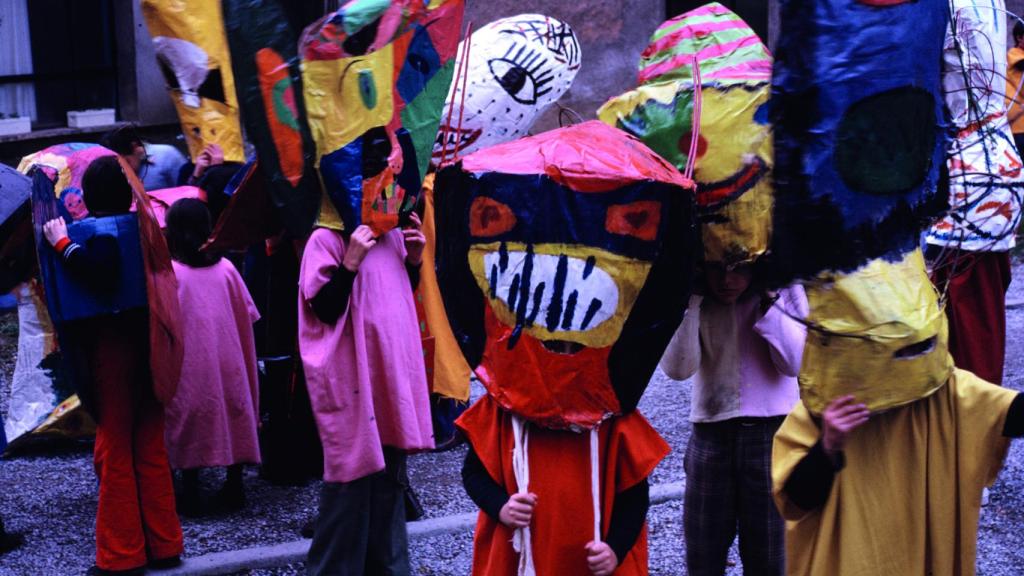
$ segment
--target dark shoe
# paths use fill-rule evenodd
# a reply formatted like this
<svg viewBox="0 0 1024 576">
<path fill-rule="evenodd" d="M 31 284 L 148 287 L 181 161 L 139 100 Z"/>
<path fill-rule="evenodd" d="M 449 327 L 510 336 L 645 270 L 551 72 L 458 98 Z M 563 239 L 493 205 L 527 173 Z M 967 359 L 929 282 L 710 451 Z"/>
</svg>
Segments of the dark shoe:
<svg viewBox="0 0 1024 576">
<path fill-rule="evenodd" d="M 314 517 L 305 523 L 304 523 L 300 530 L 300 533 L 303 538 L 311 539 L 314 535 L 317 521 L 317 517 Z"/>
<path fill-rule="evenodd" d="M 86 576 L 143 576 L 145 571 L 145 567 L 141 567 L 124 570 L 106 570 L 94 565 L 86 572 Z"/>
<path fill-rule="evenodd" d="M 183 563 L 179 555 L 176 555 L 168 558 L 153 559 L 148 562 L 147 567 L 152 570 L 167 570 L 181 566 Z"/>
<path fill-rule="evenodd" d="M 457 432 L 449 438 L 436 445 L 432 452 L 438 453 L 452 450 L 462 445 L 466 440 L 464 435 L 458 432 Z"/>
<path fill-rule="evenodd" d="M 24 538 L 21 534 L 13 533 L 2 533 L 0 536 L 0 554 L 12 551 L 20 547 L 24 542 Z"/>
<path fill-rule="evenodd" d="M 404 498 L 406 521 L 416 521 L 423 517 L 425 513 L 422 505 L 417 495 L 411 487 L 407 487 L 404 491 Z"/>
<path fill-rule="evenodd" d="M 216 500 L 219 510 L 226 512 L 236 512 L 242 510 L 246 505 L 246 499 L 244 491 L 241 486 L 236 486 L 226 485 L 216 493 Z"/>
</svg>

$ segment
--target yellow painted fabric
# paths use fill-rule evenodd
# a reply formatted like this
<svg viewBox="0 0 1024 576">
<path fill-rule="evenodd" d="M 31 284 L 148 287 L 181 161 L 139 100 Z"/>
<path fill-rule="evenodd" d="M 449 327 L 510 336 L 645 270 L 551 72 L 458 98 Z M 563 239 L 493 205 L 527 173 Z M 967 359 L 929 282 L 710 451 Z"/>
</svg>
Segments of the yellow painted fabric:
<svg viewBox="0 0 1024 576">
<path fill-rule="evenodd" d="M 845 450 L 846 467 L 838 473 L 825 505 L 809 513 L 790 502 L 781 490 L 794 468 L 819 438 L 819 429 L 802 403 L 787 418 L 774 438 L 772 473 L 776 503 L 786 521 L 787 574 L 794 576 L 967 576 L 975 574 L 976 541 L 982 488 L 993 482 L 1003 462 L 1009 442 L 1002 434 L 1006 412 L 1017 392 L 989 384 L 970 373 L 957 369 L 943 388 L 924 400 L 875 416 L 853 433 Z"/>
<path fill-rule="evenodd" d="M 948 352 L 948 329 L 946 316 L 938 303 L 936 291 L 928 276 L 921 250 L 915 250 L 896 263 L 876 259 L 851 274 L 823 276 L 805 285 L 809 305 L 808 330 L 799 379 L 802 400 L 813 414 L 819 414 L 831 399 L 851 393 L 875 412 L 916 401 L 934 392 L 946 382 L 954 366 Z M 929 342 L 931 347 L 922 347 L 922 351 L 907 353 L 908 347 Z"/>
<path fill-rule="evenodd" d="M 1024 89 L 1018 95 L 1018 88 L 1021 84 L 1022 78 L 1022 71 L 1019 67 L 1024 61 L 1024 49 L 1013 47 L 1007 53 L 1007 83 L 1006 92 L 1007 112 L 1012 132 L 1016 134 L 1024 133 Z"/>
<path fill-rule="evenodd" d="M 239 111 L 220 2 L 205 0 L 142 0 L 142 13 L 159 56 L 158 38 L 184 41 L 193 44 L 206 54 L 208 70 L 220 73 L 224 102 L 205 97 L 198 98 L 198 106 L 183 95 L 182 87 L 170 90 L 193 162 L 208 144 L 218 144 L 223 149 L 225 161 L 245 162 Z M 189 92 L 198 87 L 184 86 Z M 208 77 L 207 81 L 216 81 Z"/>
<path fill-rule="evenodd" d="M 421 268 L 419 289 L 427 324 L 434 339 L 434 355 L 433 392 L 442 396 L 465 402 L 469 400 L 471 370 L 460 350 L 448 321 L 437 280 L 435 269 L 435 257 L 436 233 L 434 223 L 434 203 L 433 192 L 434 174 L 430 173 L 425 179 L 422 193 L 425 199 L 425 210 L 422 230 L 427 239 Z"/>
</svg>

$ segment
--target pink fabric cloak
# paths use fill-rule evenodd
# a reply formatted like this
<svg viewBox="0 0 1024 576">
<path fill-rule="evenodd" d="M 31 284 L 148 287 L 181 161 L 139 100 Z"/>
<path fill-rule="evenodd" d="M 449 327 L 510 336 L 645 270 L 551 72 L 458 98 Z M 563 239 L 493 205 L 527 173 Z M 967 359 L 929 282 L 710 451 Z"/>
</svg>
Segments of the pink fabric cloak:
<svg viewBox="0 0 1024 576">
<path fill-rule="evenodd" d="M 308 389 L 324 450 L 324 481 L 347 482 L 384 470 L 383 446 L 414 451 L 434 448 L 427 382 L 412 289 L 405 265 L 406 253 L 401 231 L 396 229 L 382 235 L 363 261 L 355 278 L 347 308 L 335 324 L 325 324 L 317 318 L 309 302 L 330 279 L 344 257 L 345 247 L 341 234 L 321 228 L 314 231 L 305 247 L 300 273 L 299 300 L 299 344 Z"/>
<path fill-rule="evenodd" d="M 258 396 L 257 362 L 252 324 L 259 319 L 259 314 L 241 277 L 229 261 L 222 259 L 214 265 L 203 268 L 193 268 L 175 261 L 173 267 L 177 280 L 185 352 L 181 378 L 176 395 L 166 407 L 165 437 L 171 466 L 176 469 L 221 466 L 243 463 L 260 463 L 260 455 L 257 434 Z"/>
</svg>

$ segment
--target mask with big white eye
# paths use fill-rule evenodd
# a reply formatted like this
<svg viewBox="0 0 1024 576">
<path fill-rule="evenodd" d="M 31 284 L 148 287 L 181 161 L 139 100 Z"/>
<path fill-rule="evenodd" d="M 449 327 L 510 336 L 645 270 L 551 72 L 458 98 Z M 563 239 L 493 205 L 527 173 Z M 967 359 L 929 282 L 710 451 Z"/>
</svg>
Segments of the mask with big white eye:
<svg viewBox="0 0 1024 576">
<path fill-rule="evenodd" d="M 445 104 L 443 120 L 433 149 L 433 162 L 438 163 L 445 148 L 448 159 L 457 152 L 461 155 L 524 136 L 539 116 L 571 87 L 580 66 L 580 45 L 572 27 L 551 17 L 535 14 L 524 14 L 494 21 L 471 35 L 465 93 L 461 81 L 453 83 Z M 459 60 L 464 52 L 464 47 L 460 45 Z M 454 107 L 448 119 L 449 107 L 453 102 Z M 456 62 L 456 70 L 460 69 L 461 62 Z"/>
</svg>

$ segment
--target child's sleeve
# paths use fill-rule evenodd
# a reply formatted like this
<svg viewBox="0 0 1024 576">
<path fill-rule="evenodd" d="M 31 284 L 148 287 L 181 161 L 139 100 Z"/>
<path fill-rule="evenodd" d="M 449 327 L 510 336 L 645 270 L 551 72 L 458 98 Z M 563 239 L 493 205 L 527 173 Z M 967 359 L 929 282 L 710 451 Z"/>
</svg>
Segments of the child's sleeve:
<svg viewBox="0 0 1024 576">
<path fill-rule="evenodd" d="M 347 309 L 356 274 L 341 265 L 345 251 L 344 244 L 334 231 L 321 228 L 314 231 L 305 247 L 300 275 L 300 292 L 302 297 L 317 318 L 325 324 L 335 324 Z"/>
<path fill-rule="evenodd" d="M 806 326 L 799 320 L 807 317 L 808 311 L 808 302 L 802 286 L 794 285 L 781 290 L 776 301 L 754 325 L 754 331 L 761 336 L 768 345 L 771 358 L 777 370 L 785 376 L 795 377 L 799 374 L 806 337 Z"/>
<path fill-rule="evenodd" d="M 649 480 L 645 477 L 641 482 L 617 494 L 614 499 L 613 508 L 605 541 L 615 553 L 619 564 L 623 562 L 628 553 L 632 549 L 644 526 L 650 502 L 649 497 Z"/>
<path fill-rule="evenodd" d="M 120 276 L 120 251 L 116 238 L 106 235 L 99 235 L 92 238 L 84 245 L 73 242 L 66 238 L 62 239 L 54 248 L 58 253 L 64 267 L 71 275 L 101 291 L 108 292 L 115 290 Z"/>
<path fill-rule="evenodd" d="M 700 312 L 702 296 L 694 294 L 690 299 L 688 308 L 681 323 L 666 349 L 660 362 L 660 367 L 671 378 L 677 380 L 686 380 L 696 373 L 700 365 L 701 355 L 699 338 Z"/>
<path fill-rule="evenodd" d="M 495 521 L 500 522 L 500 511 L 510 497 L 507 491 L 495 482 L 491 477 L 472 446 L 470 444 L 461 473 L 465 490 L 475 504 Z"/>
</svg>

